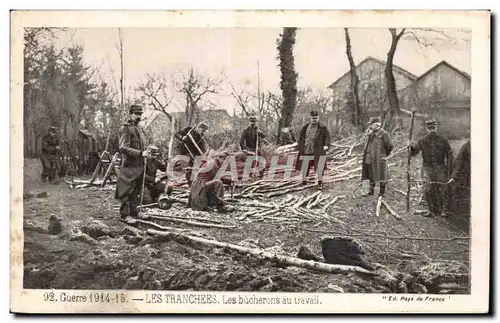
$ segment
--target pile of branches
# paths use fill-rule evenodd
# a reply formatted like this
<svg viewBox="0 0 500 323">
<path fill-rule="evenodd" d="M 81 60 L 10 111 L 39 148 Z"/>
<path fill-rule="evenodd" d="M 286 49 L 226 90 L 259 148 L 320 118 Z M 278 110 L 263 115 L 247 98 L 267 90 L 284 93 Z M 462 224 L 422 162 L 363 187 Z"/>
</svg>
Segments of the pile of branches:
<svg viewBox="0 0 500 323">
<path fill-rule="evenodd" d="M 305 197 L 290 195 L 274 203 L 266 203 L 255 201 L 235 200 L 237 206 L 241 209 L 246 209 L 246 212 L 241 215 L 237 219 L 241 221 L 246 219 L 250 222 L 255 222 L 264 221 L 272 223 L 289 224 L 305 223 L 317 220 L 325 220 L 325 219 L 344 224 L 341 220 L 328 213 L 326 211 L 340 199 L 345 196 L 338 196 L 334 197 L 329 194 L 324 194 L 319 190 Z"/>
</svg>

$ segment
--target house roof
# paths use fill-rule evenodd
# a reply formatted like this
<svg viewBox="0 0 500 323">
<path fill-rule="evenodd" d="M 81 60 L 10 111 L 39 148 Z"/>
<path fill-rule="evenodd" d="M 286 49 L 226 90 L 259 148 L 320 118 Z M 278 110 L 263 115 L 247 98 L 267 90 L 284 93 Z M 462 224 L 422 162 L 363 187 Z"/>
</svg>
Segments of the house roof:
<svg viewBox="0 0 500 323">
<path fill-rule="evenodd" d="M 434 71 L 435 70 L 440 66 L 443 65 L 448 67 L 460 74 L 466 78 L 470 80 L 471 78 L 469 74 L 460 70 L 454 66 L 448 63 L 447 61 L 443 60 L 434 66 L 418 77 L 415 81 L 418 81 L 422 79 L 427 75 Z"/>
<path fill-rule="evenodd" d="M 416 79 L 413 83 L 402 89 L 400 91 L 404 91 L 412 86 L 417 83 L 435 70 L 442 65 L 446 66 L 450 68 L 466 78 L 470 80 L 471 76 L 467 73 L 463 71 L 460 70 L 443 59 L 442 61 L 438 63 L 425 72 Z"/>
<path fill-rule="evenodd" d="M 398 66 L 393 64 L 393 71 L 394 71 L 400 74 L 404 75 L 413 81 L 417 79 L 417 76 L 402 68 Z M 371 56 L 368 56 L 359 63 L 356 67 L 356 69 L 362 65 L 369 61 L 374 61 L 380 64 L 385 66 L 386 62 L 384 61 Z M 350 73 L 350 70 L 346 72 L 330 85 L 327 87 L 330 89 L 334 87 L 338 82 Z"/>
</svg>

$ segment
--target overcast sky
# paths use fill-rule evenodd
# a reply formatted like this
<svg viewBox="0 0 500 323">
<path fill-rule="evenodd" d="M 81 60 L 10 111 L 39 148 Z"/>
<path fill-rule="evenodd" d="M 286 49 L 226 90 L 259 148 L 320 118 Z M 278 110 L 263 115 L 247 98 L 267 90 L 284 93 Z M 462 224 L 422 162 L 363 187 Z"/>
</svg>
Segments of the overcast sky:
<svg viewBox="0 0 500 323">
<path fill-rule="evenodd" d="M 162 72 L 169 77 L 190 67 L 213 77 L 219 77 L 224 70 L 227 77 L 238 89 L 245 87 L 249 89 L 256 88 L 257 80 L 257 60 L 260 66 L 261 89 L 278 93 L 280 75 L 277 58 L 276 41 L 282 29 L 273 28 L 126 28 L 122 30 L 124 46 L 125 82 L 128 89 L 127 95 L 134 96 L 133 90 L 146 73 Z M 299 75 L 298 86 L 327 91 L 326 87 L 349 69 L 346 55 L 344 30 L 340 28 L 304 28 L 298 30 L 294 52 L 296 68 Z M 443 60 L 470 74 L 471 64 L 470 35 L 466 32 L 455 30 L 444 30 L 444 35 L 419 31 L 419 35 L 439 44 L 432 47 L 422 47 L 414 40 L 401 40 L 394 60 L 395 64 L 418 76 L 439 62 Z M 81 28 L 69 30 L 59 38 L 59 46 L 79 44 L 84 46 L 84 56 L 88 64 L 95 67 L 100 66 L 100 76 L 113 86 L 119 82 L 120 61 L 117 48 L 118 40 L 118 29 L 102 28 Z M 369 55 L 385 61 L 391 38 L 389 30 L 380 28 L 358 28 L 350 30 L 352 53 L 356 64 Z M 235 103 L 230 94 L 228 86 L 224 86 L 222 93 L 211 101 L 220 107 L 232 111 Z M 182 109 L 182 100 L 178 99 L 174 104 L 173 111 Z"/>
</svg>

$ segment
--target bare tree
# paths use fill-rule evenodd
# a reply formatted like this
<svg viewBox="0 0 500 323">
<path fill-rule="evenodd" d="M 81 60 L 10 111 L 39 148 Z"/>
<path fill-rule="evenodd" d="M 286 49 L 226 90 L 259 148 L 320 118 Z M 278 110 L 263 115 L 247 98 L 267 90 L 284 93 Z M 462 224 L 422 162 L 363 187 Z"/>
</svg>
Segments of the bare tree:
<svg viewBox="0 0 500 323">
<path fill-rule="evenodd" d="M 398 43 L 401 38 L 405 32 L 406 29 L 403 29 L 398 33 L 395 28 L 390 28 L 389 30 L 391 34 L 391 45 L 389 50 L 387 54 L 387 60 L 385 69 L 384 73 L 386 81 L 387 95 L 389 103 L 390 111 L 390 119 L 385 124 L 388 129 L 392 129 L 395 118 L 399 116 L 400 109 L 399 108 L 399 102 L 397 94 L 396 82 L 393 73 L 393 61 L 396 51 Z"/>
<path fill-rule="evenodd" d="M 298 73 L 296 73 L 294 61 L 293 48 L 295 44 L 295 40 L 297 28 L 293 27 L 283 27 L 283 32 L 277 40 L 278 57 L 281 74 L 281 79 L 280 86 L 283 98 L 283 102 L 281 116 L 278 126 L 278 143 L 280 143 L 281 128 L 286 127 L 290 127 L 292 122 L 294 112 L 296 107 L 297 83 Z"/>
<path fill-rule="evenodd" d="M 391 45 L 387 55 L 387 61 L 384 73 L 386 80 L 386 85 L 387 97 L 389 102 L 390 118 L 385 124 L 385 128 L 392 130 L 394 126 L 394 122 L 399 116 L 401 110 L 399 106 L 399 100 L 397 94 L 397 89 L 395 79 L 393 73 L 393 61 L 398 44 L 401 39 L 405 40 L 416 41 L 421 48 L 433 47 L 437 49 L 443 46 L 456 46 L 460 42 L 468 42 L 467 37 L 458 39 L 456 37 L 452 37 L 442 30 L 429 28 L 402 29 L 398 32 L 395 28 L 388 28 L 391 35 Z M 458 34 L 469 33 L 465 30 L 458 30 Z"/>
<path fill-rule="evenodd" d="M 238 105 L 242 110 L 247 117 L 249 114 L 248 104 L 252 97 L 248 92 L 243 89 L 239 91 L 237 91 L 234 85 L 230 82 L 229 83 L 229 84 L 231 88 L 231 95 L 236 101 Z"/>
<path fill-rule="evenodd" d="M 195 122 L 199 122 L 200 114 L 200 105 L 199 107 L 200 100 L 208 94 L 216 94 L 219 92 L 219 88 L 222 83 L 222 78 L 215 79 L 197 72 L 192 68 L 190 68 L 187 74 L 181 80 L 177 82 L 177 90 L 184 95 L 186 102 L 186 107 L 185 112 L 187 125 L 191 125 Z"/>
<path fill-rule="evenodd" d="M 346 52 L 350 67 L 351 82 L 352 102 L 352 119 L 353 125 L 359 127 L 362 122 L 362 113 L 360 108 L 358 88 L 359 83 L 359 79 L 356 71 L 356 67 L 353 58 L 352 54 L 350 38 L 348 28 L 344 28 L 345 33 L 346 45 Z"/>
<path fill-rule="evenodd" d="M 171 158 L 173 146 L 173 140 L 177 122 L 173 116 L 166 110 L 170 107 L 174 97 L 172 92 L 173 90 L 173 86 L 169 87 L 168 82 L 165 76 L 160 74 L 150 74 L 148 73 L 144 82 L 139 83 L 137 89 L 153 108 L 154 110 L 162 113 L 169 119 L 170 125 L 170 136 L 168 154 L 168 158 Z"/>
<path fill-rule="evenodd" d="M 118 29 L 119 35 L 119 40 L 118 49 L 120 57 L 120 106 L 123 111 L 124 108 L 124 91 L 125 87 L 124 82 L 124 75 L 123 54 L 123 45 L 122 32 L 121 28 Z"/>
</svg>

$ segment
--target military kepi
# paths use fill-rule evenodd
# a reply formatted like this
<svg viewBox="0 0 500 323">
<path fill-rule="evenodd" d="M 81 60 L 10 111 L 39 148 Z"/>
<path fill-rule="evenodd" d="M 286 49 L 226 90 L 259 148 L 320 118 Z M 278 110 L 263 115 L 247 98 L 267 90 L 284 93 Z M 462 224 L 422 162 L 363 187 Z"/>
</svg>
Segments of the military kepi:
<svg viewBox="0 0 500 323">
<path fill-rule="evenodd" d="M 381 122 L 381 118 L 379 117 L 370 117 L 368 124 L 369 122 L 369 124 L 378 123 L 380 124 Z"/>
<path fill-rule="evenodd" d="M 141 105 L 136 104 L 132 104 L 134 105 L 131 105 L 129 109 L 129 113 L 143 113 L 143 109 Z"/>
<path fill-rule="evenodd" d="M 315 117 L 319 116 L 318 112 L 314 110 L 312 111 L 311 111 L 310 115 L 311 117 Z"/>
<path fill-rule="evenodd" d="M 433 127 L 437 125 L 437 121 L 434 119 L 429 119 L 425 121 L 426 128 L 427 127 Z"/>
</svg>

